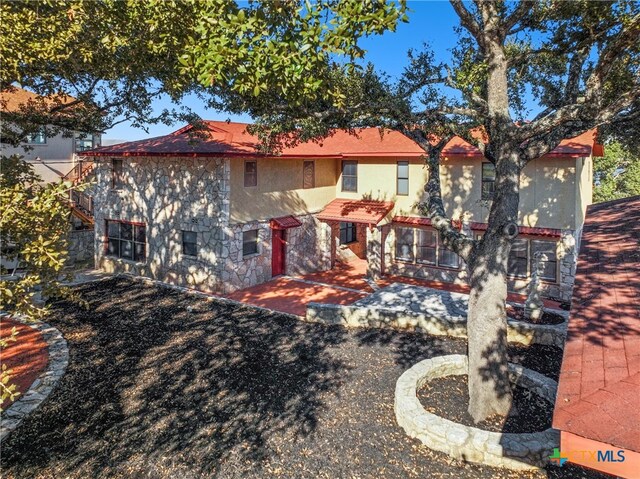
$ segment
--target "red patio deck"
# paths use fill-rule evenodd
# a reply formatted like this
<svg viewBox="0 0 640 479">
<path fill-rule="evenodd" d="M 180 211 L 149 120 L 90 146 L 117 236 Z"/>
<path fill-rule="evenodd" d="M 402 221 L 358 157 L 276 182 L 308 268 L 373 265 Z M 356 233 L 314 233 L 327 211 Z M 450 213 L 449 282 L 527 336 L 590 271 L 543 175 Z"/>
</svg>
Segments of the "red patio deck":
<svg viewBox="0 0 640 479">
<path fill-rule="evenodd" d="M 620 463 L 580 461 L 580 457 L 569 455 L 569 460 L 624 477 L 636 477 L 640 468 L 640 300 L 640 200 L 639 196 L 595 205 L 588 207 L 579 257 L 573 300 L 553 422 L 554 427 L 561 430 L 561 451 L 587 447 L 603 449 L 621 448 L 627 452 L 625 461 Z"/>
</svg>

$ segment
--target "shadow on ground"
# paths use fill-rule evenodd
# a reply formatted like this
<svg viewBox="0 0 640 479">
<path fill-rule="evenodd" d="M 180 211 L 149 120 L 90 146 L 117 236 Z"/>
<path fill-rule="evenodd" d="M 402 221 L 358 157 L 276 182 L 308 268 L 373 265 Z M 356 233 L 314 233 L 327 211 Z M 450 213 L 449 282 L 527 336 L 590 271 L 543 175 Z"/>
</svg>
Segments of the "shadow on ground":
<svg viewBox="0 0 640 479">
<path fill-rule="evenodd" d="M 116 278 L 76 288 L 89 303 L 89 311 L 65 301 L 54 304 L 50 322 L 61 330 L 69 343 L 71 365 L 52 394 L 2 445 L 2 477 L 54 478 L 59 477 L 377 477 L 527 477 L 522 475 L 458 462 L 429 450 L 407 437 L 394 421 L 393 398 L 396 380 L 405 369 L 419 360 L 437 355 L 463 353 L 467 347 L 463 340 L 436 339 L 414 333 L 369 330 L 353 332 L 341 328 L 306 323 L 277 314 L 211 301 L 126 279 Z"/>
</svg>

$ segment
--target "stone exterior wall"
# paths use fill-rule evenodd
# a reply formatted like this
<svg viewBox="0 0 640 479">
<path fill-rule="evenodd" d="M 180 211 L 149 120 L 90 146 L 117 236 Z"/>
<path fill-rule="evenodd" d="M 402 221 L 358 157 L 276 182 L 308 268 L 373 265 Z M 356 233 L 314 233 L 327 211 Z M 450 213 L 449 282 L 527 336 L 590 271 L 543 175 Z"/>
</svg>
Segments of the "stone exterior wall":
<svg viewBox="0 0 640 479">
<path fill-rule="evenodd" d="M 94 197 L 95 213 L 95 237 L 96 265 L 109 272 L 127 272 L 160 280 L 172 284 L 193 286 L 206 291 L 223 292 L 221 272 L 225 265 L 223 250 L 229 211 L 229 160 L 221 159 L 168 158 L 125 158 L 123 162 L 124 185 L 117 189 L 111 188 L 112 174 L 111 158 L 102 159 L 96 163 L 95 175 L 99 186 Z M 146 224 L 146 262 L 141 263 L 105 256 L 106 230 L 106 219 L 140 222 Z M 181 230 L 196 231 L 198 241 L 198 257 L 189 257 L 182 254 Z"/>
<path fill-rule="evenodd" d="M 95 234 L 94 229 L 88 229 L 84 230 L 72 230 L 69 232 L 68 243 L 68 255 L 67 265 L 75 265 L 89 262 L 93 263 L 95 252 Z"/>
<path fill-rule="evenodd" d="M 250 222 L 241 224 L 231 225 L 227 228 L 226 241 L 223 247 L 222 259 L 224 263 L 222 274 L 224 285 L 223 292 L 227 293 L 262 283 L 272 278 L 272 232 L 269 222 Z M 317 271 L 331 269 L 331 230 L 330 226 L 317 220 L 313 214 L 296 217 L 303 223 L 299 227 L 287 229 L 285 234 L 286 248 L 285 271 L 286 275 L 294 275 L 305 274 Z M 258 253 L 243 258 L 242 245 L 243 232 L 257 229 L 259 238 Z"/>
<path fill-rule="evenodd" d="M 286 272 L 289 275 L 298 275 L 331 269 L 331 227 L 327 223 L 319 221 L 314 215 L 298 216 L 297 218 L 302 222 L 302 226 L 295 228 L 288 229 L 286 239 L 287 243 Z"/>
</svg>

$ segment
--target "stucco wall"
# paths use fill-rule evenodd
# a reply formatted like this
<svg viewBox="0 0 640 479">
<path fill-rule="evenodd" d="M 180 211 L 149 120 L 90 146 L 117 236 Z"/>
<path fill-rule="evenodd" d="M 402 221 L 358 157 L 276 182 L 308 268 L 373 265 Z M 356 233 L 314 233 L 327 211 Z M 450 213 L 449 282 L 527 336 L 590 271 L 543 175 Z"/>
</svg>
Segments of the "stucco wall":
<svg viewBox="0 0 640 479">
<path fill-rule="evenodd" d="M 163 158 L 125 158 L 123 162 L 123 172 L 126 179 L 124 186 L 117 190 L 111 188 L 111 160 L 104 158 L 96 164 L 96 178 L 101 187 L 97 189 L 95 198 L 96 264 L 109 272 L 130 272 L 174 284 L 187 285 L 210 291 L 221 291 L 222 249 L 226 233 L 224 227 L 228 222 L 228 211 L 229 171 L 228 160 L 219 159 Z M 147 239 L 146 262 L 141 263 L 105 256 L 104 243 L 106 238 L 105 219 L 116 219 L 145 223 Z M 182 255 L 181 230 L 197 232 L 199 249 L 197 258 Z"/>
<path fill-rule="evenodd" d="M 525 226 L 565 229 L 578 229 L 583 222 L 584 210 L 591 200 L 591 159 L 577 159 L 571 158 L 543 158 L 529 163 L 522 172 L 519 223 Z M 343 192 L 340 173 L 336 185 L 336 198 L 385 200 L 395 202 L 394 215 L 420 215 L 416 205 L 424 199 L 424 186 L 428 178 L 428 172 L 421 160 L 409 160 L 409 196 L 396 195 L 397 163 L 403 158 L 358 159 L 358 192 Z M 443 159 L 441 165 L 441 186 L 446 212 L 454 218 L 464 215 L 465 221 L 486 222 L 491 204 L 481 199 L 482 160 L 473 158 L 453 157 Z M 575 174 L 578 163 L 580 170 Z"/>
<path fill-rule="evenodd" d="M 244 159 L 236 158 L 230 160 L 230 198 L 231 202 L 230 213 L 231 224 L 252 221 L 265 221 L 271 218 L 288 215 L 303 215 L 322 210 L 326 204 L 335 198 L 335 188 L 337 172 L 336 159 L 315 159 L 315 188 L 303 189 L 303 159 L 257 159 L 257 187 L 244 187 Z"/>
<path fill-rule="evenodd" d="M 337 165 L 339 174 L 335 188 L 335 194 L 336 198 L 355 199 L 369 199 L 395 202 L 395 214 L 418 214 L 415 204 L 423 200 L 424 186 L 428 178 L 428 174 L 423 161 L 415 159 L 409 160 L 402 158 L 354 159 L 358 161 L 357 178 L 357 192 L 342 192 L 341 161 Z M 397 161 L 409 161 L 409 195 L 397 195 Z"/>
<path fill-rule="evenodd" d="M 13 147 L 6 144 L 1 144 L 1 154 L 6 156 L 19 155 L 23 157 L 28 163 L 32 164 L 36 173 L 41 176 L 43 180 L 47 182 L 58 181 L 62 175 L 66 174 L 71 170 L 74 165 L 73 158 L 75 142 L 73 137 L 66 137 L 61 133 L 52 137 L 48 137 L 45 144 L 25 144 L 25 146 Z"/>
</svg>

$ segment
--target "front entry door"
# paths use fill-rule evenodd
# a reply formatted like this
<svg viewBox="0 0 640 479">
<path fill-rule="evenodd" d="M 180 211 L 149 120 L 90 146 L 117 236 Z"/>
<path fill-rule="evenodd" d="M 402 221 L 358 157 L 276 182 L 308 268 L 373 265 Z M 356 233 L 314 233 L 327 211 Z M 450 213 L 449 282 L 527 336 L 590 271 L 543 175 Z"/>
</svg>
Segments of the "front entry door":
<svg viewBox="0 0 640 479">
<path fill-rule="evenodd" d="M 286 245 L 286 230 L 280 229 L 272 229 L 272 276 L 274 277 L 285 273 Z"/>
</svg>

